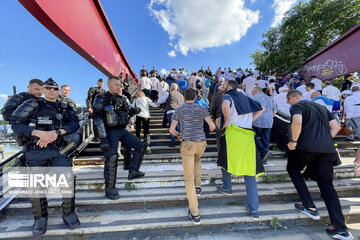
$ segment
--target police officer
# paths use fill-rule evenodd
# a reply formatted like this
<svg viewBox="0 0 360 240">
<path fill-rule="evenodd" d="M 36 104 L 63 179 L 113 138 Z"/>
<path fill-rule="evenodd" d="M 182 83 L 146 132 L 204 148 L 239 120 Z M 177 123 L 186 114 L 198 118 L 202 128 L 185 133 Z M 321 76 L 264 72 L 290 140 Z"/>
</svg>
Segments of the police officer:
<svg viewBox="0 0 360 240">
<path fill-rule="evenodd" d="M 70 105 L 75 113 L 76 113 L 77 110 L 75 102 L 70 98 L 68 97 L 70 93 L 71 89 L 69 85 L 62 85 L 60 89 L 60 93 L 58 99 L 59 101 Z"/>
<path fill-rule="evenodd" d="M 57 100 L 59 93 L 59 87 L 57 83 L 51 79 L 44 82 L 43 91 L 46 99 L 31 99 L 26 101 L 17 108 L 13 113 L 11 119 L 11 125 L 13 130 L 16 135 L 25 138 L 24 146 L 26 165 L 30 167 L 47 166 L 55 167 L 71 167 L 72 164 L 69 158 L 61 153 L 60 150 L 65 144 L 64 139 L 75 131 L 80 128 L 78 119 L 72 108 L 69 105 L 63 104 Z M 33 235 L 38 236 L 44 234 L 47 228 L 47 219 L 48 217 L 46 196 L 38 195 L 37 198 L 32 198 L 31 200 L 35 221 L 33 227 Z M 63 220 L 70 230 L 79 226 L 80 222 L 75 212 L 75 195 L 71 198 L 63 198 L 62 204 Z M 72 170 L 69 168 L 68 172 L 63 173 L 67 176 L 72 175 Z M 68 184 L 75 188 L 75 180 Z"/>
<path fill-rule="evenodd" d="M 29 82 L 28 87 L 27 85 L 28 91 L 26 92 L 21 92 L 10 97 L 6 102 L 1 110 L 1 113 L 5 121 L 10 121 L 11 116 L 18 106 L 19 106 L 25 101 L 29 99 L 37 99 L 41 97 L 43 89 L 43 81 L 42 81 L 38 79 L 31 79 Z"/>
<path fill-rule="evenodd" d="M 148 70 L 144 67 L 146 66 L 144 64 L 143 67 L 139 72 L 139 75 L 142 76 L 143 75 L 147 77 L 149 76 Z"/>
<path fill-rule="evenodd" d="M 129 147 L 134 149 L 134 152 L 130 162 L 130 168 L 128 176 L 129 180 L 142 177 L 146 174 L 139 170 L 142 161 L 146 146 L 140 139 L 135 136 L 126 129 L 129 119 L 134 115 L 140 112 L 140 109 L 131 107 L 126 97 L 122 96 L 122 91 L 123 87 L 118 77 L 113 76 L 108 79 L 108 87 L 109 91 L 104 94 L 100 94 L 95 98 L 94 105 L 94 124 L 99 134 L 101 150 L 104 150 L 105 162 L 104 168 L 105 188 L 105 195 L 111 199 L 119 199 L 119 193 L 115 187 L 117 170 L 118 156 L 117 154 L 119 142 L 120 141 Z"/>
<path fill-rule="evenodd" d="M 128 90 L 129 88 L 129 82 L 127 77 L 126 79 L 126 76 L 124 72 L 120 72 L 119 76 L 120 80 L 123 85 L 124 89 L 122 90 L 122 94 L 127 97 L 130 102 L 131 99 L 131 95 Z"/>
<path fill-rule="evenodd" d="M 93 114 L 93 106 L 94 100 L 97 94 L 101 93 L 105 93 L 106 92 L 103 88 L 104 84 L 103 79 L 99 78 L 97 82 L 97 87 L 93 87 L 89 88 L 87 95 L 86 103 L 88 110 L 90 114 Z"/>
</svg>

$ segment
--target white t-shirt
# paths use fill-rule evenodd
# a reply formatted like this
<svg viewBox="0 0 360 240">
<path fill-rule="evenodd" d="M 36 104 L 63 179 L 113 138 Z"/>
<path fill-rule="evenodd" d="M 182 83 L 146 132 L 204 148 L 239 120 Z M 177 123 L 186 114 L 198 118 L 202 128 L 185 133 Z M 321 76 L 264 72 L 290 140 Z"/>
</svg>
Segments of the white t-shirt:
<svg viewBox="0 0 360 240">
<path fill-rule="evenodd" d="M 312 89 L 312 90 L 309 91 L 311 92 L 307 92 L 303 95 L 304 99 L 310 101 L 311 99 L 311 94 L 317 90 Z"/>
<path fill-rule="evenodd" d="M 267 80 L 270 81 L 272 79 L 276 80 L 276 76 L 269 76 Z"/>
<path fill-rule="evenodd" d="M 319 99 L 315 101 L 314 102 L 326 107 L 331 114 L 332 111 L 333 105 L 328 105 L 321 99 Z"/>
<path fill-rule="evenodd" d="M 346 118 L 350 118 L 359 117 L 360 115 L 360 106 L 356 104 L 360 104 L 360 92 L 358 91 L 359 92 L 354 92 L 353 95 L 347 97 L 344 102 L 344 111 Z"/>
<path fill-rule="evenodd" d="M 290 109 L 291 105 L 287 103 L 287 101 L 286 97 L 287 93 L 283 92 L 280 92 L 278 95 L 273 98 L 275 104 L 278 112 L 280 112 L 289 116 L 290 116 Z"/>
<path fill-rule="evenodd" d="M 305 87 L 306 89 L 306 85 L 305 84 L 301 85 L 295 89 L 301 92 L 303 96 L 305 95 L 307 91 L 306 91 Z"/>
<path fill-rule="evenodd" d="M 316 78 L 312 80 L 311 83 L 313 83 L 315 85 L 314 88 L 314 89 L 318 91 L 322 90 L 322 81 L 319 79 Z"/>
<path fill-rule="evenodd" d="M 140 80 L 141 90 L 146 89 L 150 90 L 151 88 L 152 81 L 147 77 L 144 77 L 140 78 Z"/>
<path fill-rule="evenodd" d="M 158 85 L 159 81 L 158 78 L 154 77 L 150 78 L 150 79 L 152 83 L 151 91 L 152 90 L 158 91 Z"/>
<path fill-rule="evenodd" d="M 248 77 L 244 79 L 243 83 L 245 86 L 245 91 L 248 96 L 249 96 L 253 95 L 251 93 L 253 89 L 256 85 L 257 81 L 254 77 Z"/>
<path fill-rule="evenodd" d="M 339 89 L 331 85 L 330 85 L 326 87 L 322 90 L 322 95 L 330 99 L 335 101 L 339 101 L 339 99 L 341 95 L 341 93 Z"/>
<path fill-rule="evenodd" d="M 270 97 L 275 98 L 273 97 L 277 96 L 276 88 L 275 87 L 275 83 L 273 82 L 268 84 L 269 89 L 272 88 L 272 96 Z"/>
<path fill-rule="evenodd" d="M 268 87 L 267 86 L 267 81 L 260 79 L 261 80 L 257 80 L 258 86 L 263 89 L 264 88 Z"/>
<path fill-rule="evenodd" d="M 250 128 L 252 127 L 253 113 L 251 113 L 239 115 L 236 110 L 235 105 L 232 100 L 232 102 L 230 107 L 229 116 L 229 126 L 230 124 L 234 124 L 237 126 L 244 128 Z M 230 101 L 226 100 L 223 102 L 227 101 L 228 102 Z"/>
</svg>

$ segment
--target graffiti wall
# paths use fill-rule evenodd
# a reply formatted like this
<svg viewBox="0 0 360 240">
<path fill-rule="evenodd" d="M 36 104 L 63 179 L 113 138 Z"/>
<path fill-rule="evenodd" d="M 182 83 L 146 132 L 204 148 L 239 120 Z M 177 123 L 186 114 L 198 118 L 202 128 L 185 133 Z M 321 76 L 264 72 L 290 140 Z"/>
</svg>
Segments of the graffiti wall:
<svg viewBox="0 0 360 240">
<path fill-rule="evenodd" d="M 355 72 L 360 70 L 360 24 L 359 24 L 341 36 L 332 43 L 312 56 L 308 58 L 305 64 L 299 69 L 299 73 L 302 74 L 306 81 L 310 80 L 310 77 L 313 75 L 322 80 L 327 80 L 331 79 L 350 73 Z"/>
</svg>

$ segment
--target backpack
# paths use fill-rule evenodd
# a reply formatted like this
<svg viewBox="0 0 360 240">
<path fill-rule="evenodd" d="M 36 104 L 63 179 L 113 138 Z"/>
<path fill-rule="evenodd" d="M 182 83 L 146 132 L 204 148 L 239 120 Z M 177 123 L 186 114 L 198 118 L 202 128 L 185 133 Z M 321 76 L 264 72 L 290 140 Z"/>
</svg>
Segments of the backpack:
<svg viewBox="0 0 360 240">
<path fill-rule="evenodd" d="M 205 81 L 205 85 L 206 87 L 210 87 L 211 85 L 211 83 L 209 79 L 206 79 Z"/>
</svg>

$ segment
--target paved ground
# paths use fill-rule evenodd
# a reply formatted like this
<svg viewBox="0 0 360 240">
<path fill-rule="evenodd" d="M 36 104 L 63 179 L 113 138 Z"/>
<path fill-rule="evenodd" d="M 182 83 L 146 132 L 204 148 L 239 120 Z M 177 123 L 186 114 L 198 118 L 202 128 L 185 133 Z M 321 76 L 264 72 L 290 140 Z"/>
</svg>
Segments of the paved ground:
<svg viewBox="0 0 360 240">
<path fill-rule="evenodd" d="M 178 236 L 161 236 L 153 238 L 144 238 L 147 240 L 160 240 L 164 239 L 169 240 L 221 240 L 252 240 L 256 239 L 267 240 L 321 240 L 332 239 L 326 234 L 325 230 L 328 226 L 291 226 L 286 229 L 272 230 L 265 230 L 243 231 L 227 233 L 226 232 L 220 233 L 211 233 L 193 234 Z M 349 224 L 348 226 L 352 234 L 356 240 L 360 240 L 360 224 Z M 139 238 L 133 238 L 134 240 Z"/>
</svg>

